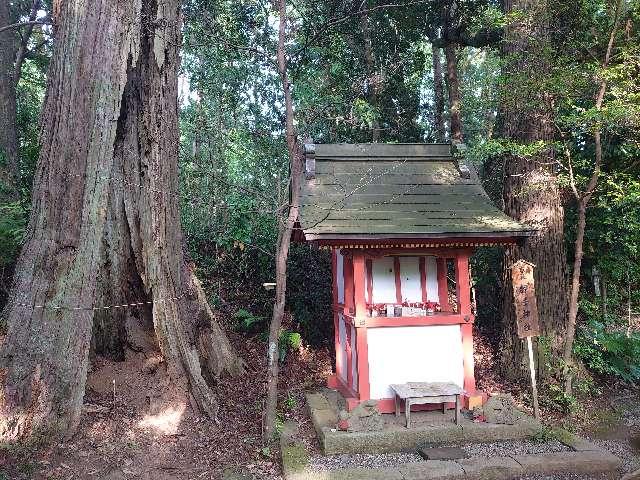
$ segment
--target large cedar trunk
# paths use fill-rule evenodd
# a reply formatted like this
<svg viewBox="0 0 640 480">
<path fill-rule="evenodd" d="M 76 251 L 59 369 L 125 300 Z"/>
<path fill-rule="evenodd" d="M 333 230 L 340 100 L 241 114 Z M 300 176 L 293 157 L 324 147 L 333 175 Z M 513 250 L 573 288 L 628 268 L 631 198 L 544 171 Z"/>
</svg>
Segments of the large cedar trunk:
<svg viewBox="0 0 640 480">
<path fill-rule="evenodd" d="M 517 381 L 529 378 L 525 343 L 517 337 L 510 273 L 510 266 L 519 259 L 525 259 L 535 264 L 536 297 L 542 334 L 548 343 L 552 355 L 557 356 L 561 353 L 566 322 L 567 305 L 566 288 L 566 254 L 563 242 L 564 213 L 558 181 L 554 168 L 554 151 L 550 148 L 533 157 L 527 157 L 511 154 L 504 156 L 503 200 L 505 212 L 514 219 L 539 228 L 539 232 L 525 241 L 523 245 L 506 248 L 504 256 L 504 280 L 502 292 L 503 318 L 501 340 L 501 366 L 506 376 Z M 532 0 L 508 0 L 506 4 L 507 12 L 522 11 L 531 19 L 508 27 L 503 47 L 504 73 L 509 79 L 510 91 L 504 93 L 498 124 L 503 138 L 526 144 L 553 139 L 552 113 L 548 99 L 542 90 L 531 91 L 531 78 L 536 78 L 545 71 L 544 46 L 548 41 L 548 28 L 544 15 L 545 3 Z M 543 378 L 550 373 L 545 368 L 548 358 L 538 355 L 538 372 Z M 520 82 L 522 88 L 513 88 Z M 539 347 L 538 353 L 544 353 Z"/>
<path fill-rule="evenodd" d="M 134 2 L 69 0 L 61 4 L 56 31 L 56 48 L 51 64 L 42 121 L 42 146 L 34 183 L 32 212 L 25 245 L 18 261 L 12 291 L 4 314 L 9 326 L 1 354 L 0 434 L 5 440 L 40 434 L 64 435 L 73 432 L 79 420 L 87 372 L 88 356 L 94 319 L 99 329 L 115 332 L 101 337 L 117 351 L 122 338 L 125 310 L 151 319 L 172 381 L 189 388 L 195 408 L 214 416 L 218 405 L 208 382 L 224 372 L 238 373 L 242 366 L 209 309 L 203 292 L 183 251 L 177 193 L 178 124 L 177 87 L 181 19 L 179 0 L 138 0 Z M 104 308 L 100 307 L 148 301 L 138 307 Z"/>
<path fill-rule="evenodd" d="M 380 126 L 379 119 L 377 91 L 378 87 L 378 76 L 375 72 L 375 65 L 372 44 L 370 19 L 367 10 L 370 7 L 365 3 L 357 2 L 358 8 L 365 9 L 360 14 L 362 32 L 363 36 L 363 50 L 367 76 L 366 85 L 366 91 L 369 102 L 374 111 L 374 116 L 371 127 L 372 131 L 372 142 L 377 143 L 380 138 Z"/>
<path fill-rule="evenodd" d="M 452 142 L 463 142 L 461 118 L 461 105 L 460 88 L 458 74 L 457 45 L 454 43 L 447 43 L 444 48 L 446 61 L 447 73 L 447 84 L 449 104 L 450 122 L 450 137 Z"/>
<path fill-rule="evenodd" d="M 0 33 L 0 203 L 16 199 L 17 195 L 18 149 L 18 140 L 16 118 L 16 95 L 14 69 L 14 59 L 17 45 L 15 29 L 7 29 Z M 9 8 L 9 2 L 4 0 L 0 2 L 0 28 L 12 23 Z"/>
<path fill-rule="evenodd" d="M 441 60 L 440 56 L 441 49 L 432 44 L 432 59 L 433 71 L 434 93 L 434 125 L 436 140 L 438 142 L 445 142 L 444 110 L 444 91 Z"/>
</svg>

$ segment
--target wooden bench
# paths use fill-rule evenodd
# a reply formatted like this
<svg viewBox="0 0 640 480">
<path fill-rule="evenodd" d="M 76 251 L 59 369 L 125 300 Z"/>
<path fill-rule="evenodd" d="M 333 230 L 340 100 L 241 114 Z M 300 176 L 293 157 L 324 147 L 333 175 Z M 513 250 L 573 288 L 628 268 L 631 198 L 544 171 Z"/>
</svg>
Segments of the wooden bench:
<svg viewBox="0 0 640 480">
<path fill-rule="evenodd" d="M 405 405 L 406 427 L 410 429 L 410 414 L 412 405 L 423 404 L 433 404 L 442 403 L 442 407 L 443 415 L 446 411 L 446 403 L 455 403 L 456 407 L 455 416 L 455 421 L 456 425 L 460 425 L 460 397 L 465 391 L 454 383 L 436 382 L 411 382 L 403 384 L 395 384 L 389 385 L 395 394 L 395 411 L 396 417 L 400 417 L 400 401 L 403 400 Z"/>
</svg>

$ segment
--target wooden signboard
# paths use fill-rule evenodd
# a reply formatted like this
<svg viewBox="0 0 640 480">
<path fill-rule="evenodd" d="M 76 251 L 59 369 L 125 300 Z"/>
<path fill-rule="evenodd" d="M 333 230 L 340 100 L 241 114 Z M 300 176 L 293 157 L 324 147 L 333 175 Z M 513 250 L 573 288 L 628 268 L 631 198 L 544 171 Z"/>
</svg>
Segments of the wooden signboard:
<svg viewBox="0 0 640 480">
<path fill-rule="evenodd" d="M 536 301 L 533 269 L 534 265 L 524 260 L 519 260 L 511 267 L 513 288 L 517 327 L 517 333 L 520 338 L 525 338 L 540 335 L 537 306 Z"/>
<path fill-rule="evenodd" d="M 524 260 L 520 260 L 514 263 L 511 268 L 518 337 L 526 339 L 528 349 L 529 363 L 532 384 L 534 411 L 535 418 L 539 419 L 539 410 L 533 351 L 531 337 L 540 335 L 537 307 L 535 293 L 534 276 L 533 269 L 535 265 Z"/>
</svg>

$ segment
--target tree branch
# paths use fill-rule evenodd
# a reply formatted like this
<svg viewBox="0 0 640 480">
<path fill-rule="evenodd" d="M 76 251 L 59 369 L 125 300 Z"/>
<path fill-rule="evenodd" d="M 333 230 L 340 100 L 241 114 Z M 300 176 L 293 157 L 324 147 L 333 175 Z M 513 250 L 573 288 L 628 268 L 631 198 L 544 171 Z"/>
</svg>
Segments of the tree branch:
<svg viewBox="0 0 640 480">
<path fill-rule="evenodd" d="M 0 29 L 0 33 L 1 33 L 6 30 L 13 29 L 21 28 L 27 26 L 34 25 L 32 26 L 38 25 L 42 26 L 43 25 L 53 25 L 53 22 L 52 22 L 48 20 L 35 20 L 33 21 L 21 22 L 5 26 L 1 28 Z"/>
<path fill-rule="evenodd" d="M 35 25 L 33 22 L 35 22 L 37 17 L 38 11 L 40 8 L 41 0 L 33 0 L 33 2 L 29 17 L 29 21 L 21 40 L 20 45 L 16 53 L 13 80 L 16 86 L 20 78 L 22 66 L 27 54 L 28 43 Z"/>
</svg>

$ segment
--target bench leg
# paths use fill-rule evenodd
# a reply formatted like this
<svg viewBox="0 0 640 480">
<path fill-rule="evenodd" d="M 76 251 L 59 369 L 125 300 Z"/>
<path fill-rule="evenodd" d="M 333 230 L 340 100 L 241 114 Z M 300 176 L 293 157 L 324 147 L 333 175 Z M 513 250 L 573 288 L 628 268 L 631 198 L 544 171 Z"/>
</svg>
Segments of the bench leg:
<svg viewBox="0 0 640 480">
<path fill-rule="evenodd" d="M 406 428 L 410 428 L 411 423 L 410 423 L 411 403 L 410 399 L 406 399 L 405 402 L 405 408 L 406 424 Z"/>
<path fill-rule="evenodd" d="M 395 410 L 395 416 L 398 417 L 400 416 L 400 400 L 398 396 L 396 395 L 394 396 Z"/>
<path fill-rule="evenodd" d="M 456 404 L 455 421 L 456 425 L 460 425 L 460 414 L 461 416 L 460 409 L 460 395 L 457 395 L 455 396 L 456 400 Z"/>
<path fill-rule="evenodd" d="M 446 414 L 446 402 L 443 402 L 442 405 L 442 413 L 445 414 Z"/>
</svg>

